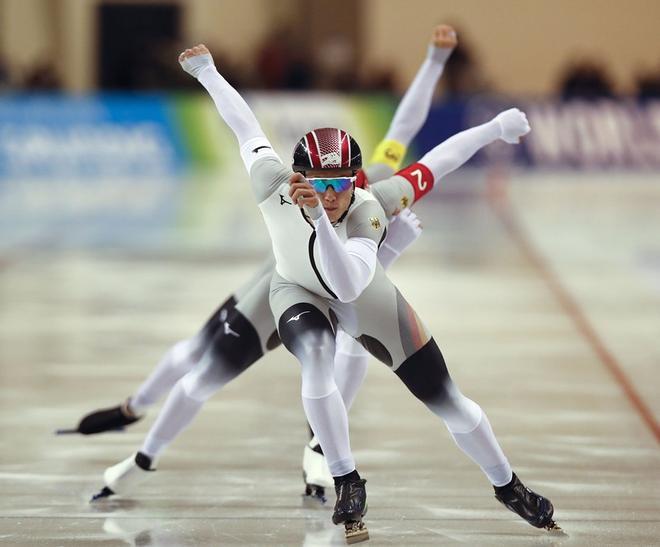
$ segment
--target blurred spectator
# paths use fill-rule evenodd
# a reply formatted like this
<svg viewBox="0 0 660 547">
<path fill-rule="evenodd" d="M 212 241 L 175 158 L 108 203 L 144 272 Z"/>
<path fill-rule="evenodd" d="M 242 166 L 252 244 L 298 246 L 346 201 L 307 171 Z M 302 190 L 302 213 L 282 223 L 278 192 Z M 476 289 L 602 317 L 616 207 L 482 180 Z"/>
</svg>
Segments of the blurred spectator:
<svg viewBox="0 0 660 547">
<path fill-rule="evenodd" d="M 492 87 L 486 78 L 484 70 L 468 40 L 467 41 L 462 30 L 453 25 L 456 30 L 458 37 L 458 45 L 447 62 L 443 77 L 443 83 L 446 91 L 450 98 L 476 94 L 492 90 Z"/>
<path fill-rule="evenodd" d="M 135 88 L 152 90 L 165 89 L 183 89 L 198 90 L 199 84 L 182 70 L 177 62 L 178 56 L 187 46 L 176 40 L 165 39 L 150 45 L 142 51 L 142 62 L 137 65 L 134 78 Z M 243 81 L 238 75 L 233 65 L 227 58 L 224 52 L 219 48 L 209 44 L 216 65 L 228 82 L 236 88 L 242 87 Z"/>
<path fill-rule="evenodd" d="M 28 70 L 23 82 L 23 87 L 28 90 L 37 91 L 56 91 L 62 88 L 61 82 L 56 70 L 52 63 L 45 61 L 38 63 Z"/>
<path fill-rule="evenodd" d="M 356 56 L 351 40 L 344 34 L 337 33 L 328 37 L 317 45 L 315 56 L 315 66 L 319 70 L 318 79 L 318 86 L 323 89 L 329 89 L 343 91 L 353 91 L 359 86 L 359 79 L 355 67 Z"/>
<path fill-rule="evenodd" d="M 570 100 L 574 99 L 587 100 L 596 100 L 606 98 L 614 98 L 614 93 L 610 78 L 606 70 L 599 62 L 587 60 L 576 62 L 567 68 L 560 80 L 559 88 L 560 94 L 563 100 Z"/>
<path fill-rule="evenodd" d="M 293 37 L 297 34 L 284 26 L 279 26 L 272 30 L 265 38 L 259 47 L 257 52 L 255 65 L 257 70 L 255 85 L 266 89 L 286 89 L 301 90 L 310 89 L 314 83 L 314 76 L 309 58 L 309 52 L 307 47 L 304 43 L 298 44 Z"/>
<path fill-rule="evenodd" d="M 647 72 L 639 74 L 636 79 L 637 97 L 641 101 L 656 99 L 660 99 L 660 69 L 655 72 Z"/>
<path fill-rule="evenodd" d="M 378 68 L 372 68 L 363 78 L 360 84 L 360 90 L 364 92 L 384 92 L 394 94 L 397 92 L 395 75 L 391 67 L 380 67 Z"/>
<path fill-rule="evenodd" d="M 8 67 L 4 61 L 5 60 L 0 56 L 0 91 L 10 88 L 10 82 L 9 71 Z"/>
</svg>

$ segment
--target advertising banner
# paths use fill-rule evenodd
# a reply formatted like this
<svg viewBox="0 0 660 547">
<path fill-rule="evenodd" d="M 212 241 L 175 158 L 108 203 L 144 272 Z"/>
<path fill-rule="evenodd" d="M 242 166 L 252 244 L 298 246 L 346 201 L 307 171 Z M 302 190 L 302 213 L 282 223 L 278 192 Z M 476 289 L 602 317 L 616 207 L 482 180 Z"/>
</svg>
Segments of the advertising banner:
<svg viewBox="0 0 660 547">
<path fill-rule="evenodd" d="M 212 101 L 201 93 L 176 95 L 4 96 L 0 101 L 0 250 L 29 247 L 54 248 L 64 247 L 186 249 L 235 253 L 262 252 L 269 246 L 234 136 L 218 115 Z M 533 168 L 559 170 L 660 169 L 660 102 L 639 103 L 622 101 L 583 102 L 525 101 L 514 104 L 526 111 L 533 130 L 518 147 L 497 142 L 478 153 L 469 164 L 476 166 L 506 163 Z M 361 145 L 365 162 L 387 130 L 397 102 L 391 96 L 350 96 L 335 94 L 294 94 L 246 93 L 247 100 L 283 161 L 287 163 L 296 140 L 313 127 L 338 126 L 352 133 Z M 493 98 L 480 98 L 468 101 L 437 103 L 431 110 L 428 120 L 411 146 L 407 159 L 411 161 L 457 132 L 487 120 L 513 103 Z"/>
</svg>

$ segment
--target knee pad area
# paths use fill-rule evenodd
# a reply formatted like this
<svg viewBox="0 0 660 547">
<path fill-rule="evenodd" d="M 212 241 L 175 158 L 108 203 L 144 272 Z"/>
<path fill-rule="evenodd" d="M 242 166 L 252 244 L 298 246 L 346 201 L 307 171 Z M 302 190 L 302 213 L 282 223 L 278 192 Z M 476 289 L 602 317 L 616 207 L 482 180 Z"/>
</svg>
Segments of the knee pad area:
<svg viewBox="0 0 660 547">
<path fill-rule="evenodd" d="M 321 333 L 328 332 L 333 341 L 333 353 L 334 351 L 334 332 L 331 324 L 328 318 L 316 307 L 312 304 L 306 303 L 299 303 L 288 308 L 280 317 L 278 321 L 278 330 L 280 338 L 283 344 L 289 351 L 295 355 L 300 351 L 300 346 L 299 341 L 302 335 L 306 333 L 316 333 L 315 336 L 321 336 Z"/>
<path fill-rule="evenodd" d="M 236 375 L 243 371 L 256 361 L 263 356 L 262 344 L 254 325 L 239 311 L 235 309 L 222 321 L 221 327 L 210 342 L 207 353 L 215 361 L 221 362 L 227 368 L 233 368 Z"/>
<path fill-rule="evenodd" d="M 424 403 L 436 405 L 442 404 L 449 394 L 447 389 L 451 381 L 443 356 L 435 341 L 432 339 L 420 349 L 402 363 L 395 372 L 411 392 Z"/>
<path fill-rule="evenodd" d="M 183 390 L 187 396 L 199 401 L 206 400 L 214 394 L 235 376 L 223 367 L 221 363 L 207 361 L 194 370 L 185 375 L 181 380 L 181 385 Z"/>
<path fill-rule="evenodd" d="M 194 338 L 178 341 L 169 351 L 169 364 L 171 368 L 186 371 L 192 369 L 196 361 L 193 354 L 195 353 L 196 343 L 196 339 Z"/>
<path fill-rule="evenodd" d="M 309 398 L 322 398 L 337 390 L 334 374 L 334 339 L 331 333 L 326 331 L 309 331 L 300 335 L 295 344 L 296 349 L 295 354 L 301 365 L 302 389 L 302 396 Z"/>
</svg>

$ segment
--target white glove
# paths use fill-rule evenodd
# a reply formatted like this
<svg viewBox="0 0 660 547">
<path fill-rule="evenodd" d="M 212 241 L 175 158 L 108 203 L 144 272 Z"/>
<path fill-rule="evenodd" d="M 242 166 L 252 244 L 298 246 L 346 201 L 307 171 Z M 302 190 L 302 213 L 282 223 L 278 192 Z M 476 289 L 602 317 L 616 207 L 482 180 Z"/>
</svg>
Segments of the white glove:
<svg viewBox="0 0 660 547">
<path fill-rule="evenodd" d="M 184 71 L 185 71 L 197 79 L 203 70 L 209 67 L 215 67 L 212 57 L 210 53 L 203 54 L 192 56 L 179 61 Z"/>
<path fill-rule="evenodd" d="M 421 223 L 418 217 L 409 208 L 405 208 L 389 222 L 386 239 L 383 243 L 395 251 L 400 254 L 420 236 L 422 232 Z"/>
<path fill-rule="evenodd" d="M 500 139 L 508 143 L 513 144 L 519 143 L 520 137 L 525 135 L 530 132 L 531 129 L 525 113 L 516 108 L 513 108 L 500 113 L 494 118 L 498 122 L 501 132 Z"/>
</svg>

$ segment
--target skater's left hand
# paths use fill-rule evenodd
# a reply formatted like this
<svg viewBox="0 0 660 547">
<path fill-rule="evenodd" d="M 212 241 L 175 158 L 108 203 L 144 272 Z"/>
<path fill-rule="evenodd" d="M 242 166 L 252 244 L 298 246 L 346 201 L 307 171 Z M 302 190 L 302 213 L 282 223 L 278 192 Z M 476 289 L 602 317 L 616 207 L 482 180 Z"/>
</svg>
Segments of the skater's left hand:
<svg viewBox="0 0 660 547">
<path fill-rule="evenodd" d="M 313 187 L 301 173 L 295 173 L 290 177 L 289 184 L 290 184 L 289 195 L 296 204 L 301 208 L 304 206 L 311 208 L 317 207 L 320 203 L 317 193 Z"/>
<path fill-rule="evenodd" d="M 511 144 L 515 144 L 519 143 L 521 137 L 529 133 L 531 129 L 525 113 L 516 108 L 512 108 L 497 115 L 495 119 L 499 124 L 501 132 L 500 138 L 506 142 Z"/>
</svg>

